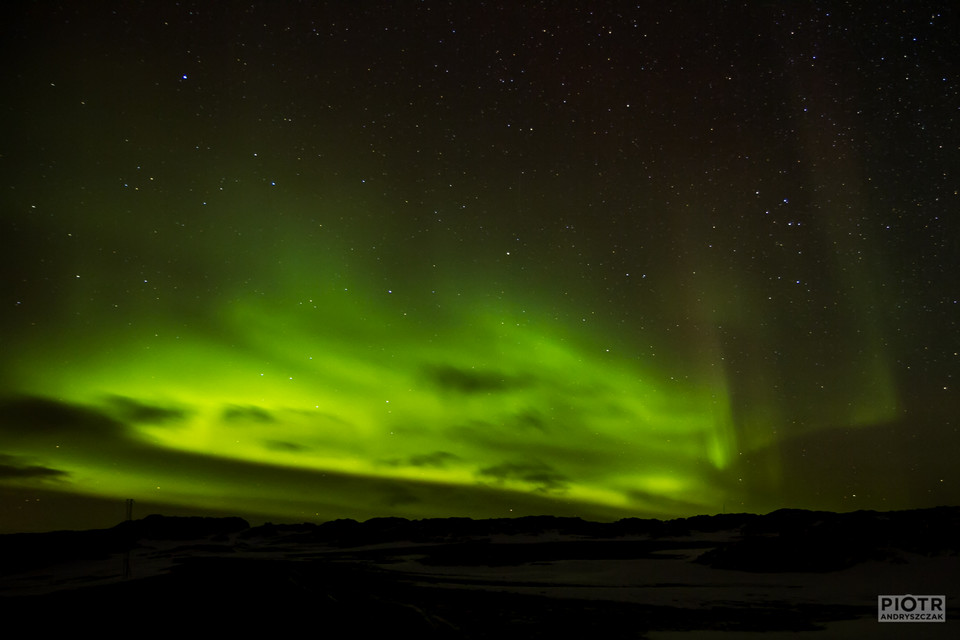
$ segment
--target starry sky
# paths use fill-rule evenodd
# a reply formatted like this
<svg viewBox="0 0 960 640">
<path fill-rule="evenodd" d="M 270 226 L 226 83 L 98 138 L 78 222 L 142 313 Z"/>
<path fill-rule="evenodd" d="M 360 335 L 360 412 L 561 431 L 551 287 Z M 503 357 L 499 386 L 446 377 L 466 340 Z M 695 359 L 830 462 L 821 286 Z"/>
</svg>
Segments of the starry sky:
<svg viewBox="0 0 960 640">
<path fill-rule="evenodd" d="M 323 521 L 335 518 L 560 515 L 602 520 L 796 508 L 840 510 L 913 508 L 960 503 L 958 372 L 960 368 L 960 87 L 956 8 L 931 2 L 160 2 L 20 3 L 4 15 L 0 177 L 0 532 L 108 526 L 122 518 L 124 499 L 136 499 L 138 513 L 241 515 L 256 521 Z"/>
</svg>

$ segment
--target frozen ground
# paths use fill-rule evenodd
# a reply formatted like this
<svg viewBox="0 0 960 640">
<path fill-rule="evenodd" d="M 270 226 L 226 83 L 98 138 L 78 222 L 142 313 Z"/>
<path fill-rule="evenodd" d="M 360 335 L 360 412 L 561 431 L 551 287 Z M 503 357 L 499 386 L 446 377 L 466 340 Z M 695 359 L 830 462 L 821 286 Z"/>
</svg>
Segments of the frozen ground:
<svg viewBox="0 0 960 640">
<path fill-rule="evenodd" d="M 142 540 L 129 553 L 129 576 L 124 577 L 124 553 L 111 553 L 98 558 L 72 559 L 0 575 L 0 606 L 10 611 L 87 608 L 110 598 L 122 608 L 147 599 L 166 609 L 168 621 L 209 610 L 208 597 L 247 610 L 252 624 L 282 624 L 293 610 L 311 606 L 330 629 L 396 628 L 436 637 L 494 637 L 509 627 L 532 637 L 603 632 L 605 637 L 648 638 L 652 640 L 725 639 L 744 637 L 787 638 L 960 638 L 960 558 L 955 554 L 924 555 L 900 550 L 886 561 L 868 560 L 837 571 L 762 572 L 712 568 L 695 560 L 710 549 L 741 538 L 739 529 L 652 538 L 648 536 L 588 537 L 549 531 L 533 534 L 462 536 L 452 539 L 413 542 L 400 540 L 353 546 L 293 531 L 265 534 L 252 530 L 190 540 Z M 947 623 L 879 623 L 876 619 L 877 595 L 905 593 L 947 595 Z"/>
</svg>

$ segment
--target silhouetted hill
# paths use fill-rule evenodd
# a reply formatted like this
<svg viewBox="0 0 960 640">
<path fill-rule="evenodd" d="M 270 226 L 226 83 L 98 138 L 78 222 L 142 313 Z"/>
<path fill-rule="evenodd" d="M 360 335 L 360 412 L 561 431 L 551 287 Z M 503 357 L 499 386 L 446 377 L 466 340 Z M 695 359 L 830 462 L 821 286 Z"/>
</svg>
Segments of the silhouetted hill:
<svg viewBox="0 0 960 640">
<path fill-rule="evenodd" d="M 717 568 L 764 572 L 807 571 L 834 571 L 850 567 L 864 561 L 896 559 L 899 551 L 926 555 L 943 554 L 956 555 L 960 549 L 960 509 L 951 506 L 927 509 L 892 512 L 861 511 L 845 513 L 783 509 L 752 520 L 741 528 L 741 537 L 704 554 L 698 561 Z"/>
<path fill-rule="evenodd" d="M 177 518 L 155 515 L 108 529 L 0 536 L 0 607 L 10 619 L 37 620 L 72 631 L 104 624 L 147 626 L 156 631 L 224 634 L 289 629 L 294 621 L 312 620 L 317 630 L 336 635 L 415 634 L 419 637 L 501 637 L 506 630 L 523 637 L 566 637 L 584 634 L 643 639 L 646 631 L 816 631 L 841 620 L 857 631 L 828 637 L 868 637 L 875 624 L 876 596 L 891 585 L 912 584 L 955 600 L 960 574 L 960 507 L 943 507 L 911 511 L 838 513 L 785 509 L 768 514 L 722 514 L 665 521 L 631 518 L 609 523 L 547 516 L 478 520 L 468 518 L 339 520 L 318 524 L 267 524 L 253 528 L 240 518 Z M 949 638 L 951 626 L 933 630 Z"/>
<path fill-rule="evenodd" d="M 730 531 L 738 536 L 703 555 L 699 561 L 715 567 L 753 571 L 825 571 L 843 568 L 870 559 L 885 559 L 897 550 L 926 554 L 960 552 L 960 507 L 940 507 L 896 512 L 861 511 L 846 513 L 784 509 L 761 515 L 744 513 L 700 516 L 670 520 L 628 518 L 607 524 L 566 517 L 540 516 L 476 520 L 469 518 L 440 518 L 413 520 L 396 517 L 373 518 L 364 522 L 342 519 L 319 524 L 266 524 L 251 528 L 243 518 L 172 517 L 157 515 L 118 524 L 110 529 L 0 535 L 0 572 L 7 573 L 70 559 L 95 558 L 131 549 L 143 540 L 182 541 L 204 539 L 222 540 L 227 534 L 237 534 L 243 540 L 283 536 L 290 540 L 349 547 L 402 542 L 417 543 L 455 543 L 488 536 L 573 536 L 583 539 L 642 537 L 654 539 Z"/>
<path fill-rule="evenodd" d="M 143 540 L 191 540 L 235 533 L 249 528 L 247 521 L 241 518 L 175 517 L 154 514 L 139 520 L 122 522 L 111 529 L 0 535 L 0 575 L 50 565 L 69 560 L 95 559 L 130 550 Z"/>
</svg>

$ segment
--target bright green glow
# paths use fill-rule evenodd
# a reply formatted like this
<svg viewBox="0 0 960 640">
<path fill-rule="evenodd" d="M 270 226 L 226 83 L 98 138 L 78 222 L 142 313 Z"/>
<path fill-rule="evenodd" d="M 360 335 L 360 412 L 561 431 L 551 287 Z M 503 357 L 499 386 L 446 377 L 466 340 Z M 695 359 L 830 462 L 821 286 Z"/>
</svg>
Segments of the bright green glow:
<svg viewBox="0 0 960 640">
<path fill-rule="evenodd" d="M 646 359 L 587 321 L 574 331 L 536 298 L 518 306 L 506 297 L 438 303 L 428 285 L 409 291 L 343 285 L 310 288 L 277 272 L 278 291 L 271 295 L 224 295 L 210 302 L 206 320 L 192 324 L 160 317 L 136 317 L 125 327 L 104 327 L 90 335 L 23 346 L 14 371 L 22 392 L 92 408 L 127 424 L 126 446 L 162 453 L 163 463 L 121 453 L 108 461 L 90 441 L 51 450 L 47 441 L 9 451 L 70 472 L 75 491 L 116 498 L 131 497 L 211 508 L 256 510 L 288 519 L 350 515 L 490 515 L 510 513 L 510 504 L 542 513 L 569 504 L 571 512 L 676 515 L 715 511 L 738 495 L 738 456 L 771 444 L 789 409 L 779 401 L 774 368 L 747 361 L 750 396 L 734 400 L 727 359 L 716 333 L 699 333 L 689 355 L 653 346 Z M 129 402 L 177 412 L 156 420 L 123 413 Z M 745 319 L 702 307 L 704 326 Z M 309 274 L 331 268 L 301 256 L 298 268 Z M 397 482 L 406 487 L 395 498 L 369 495 L 368 486 L 382 493 Z M 849 411 L 862 413 L 879 405 L 856 395 Z M 767 460 L 765 482 L 777 483 L 779 472 L 776 460 Z M 449 498 L 458 490 L 481 493 L 471 498 Z M 741 388 L 748 377 L 738 370 L 736 381 Z M 222 461 L 205 470 L 202 460 Z M 335 474 L 329 488 L 322 474 Z"/>
<path fill-rule="evenodd" d="M 22 391 L 94 407 L 119 417 L 112 396 L 182 412 L 174 419 L 133 424 L 132 436 L 146 446 L 280 467 L 469 487 L 481 486 L 633 512 L 659 508 L 637 496 L 659 497 L 709 510 L 721 499 L 709 476 L 729 464 L 732 450 L 729 402 L 721 377 L 679 380 L 659 375 L 651 365 L 600 346 L 595 336 L 573 335 L 538 311 L 482 306 L 444 309 L 426 322 L 380 291 L 381 303 L 373 304 L 348 289 L 287 300 L 233 299 L 218 307 L 220 338 L 158 323 L 148 336 L 102 334 L 83 345 L 32 347 L 18 374 Z M 68 466 L 84 492 L 116 497 L 162 492 L 166 500 L 197 505 L 232 497 L 264 505 L 281 497 L 272 482 L 241 483 L 210 477 L 197 478 L 158 468 L 142 474 L 135 467 L 99 466 L 95 451 L 73 458 L 37 449 L 19 452 L 43 457 L 46 464 Z M 460 513 L 478 512 L 469 505 L 446 506 Z M 411 506 L 414 513 L 435 511 L 437 506 Z"/>
<path fill-rule="evenodd" d="M 627 338 L 544 297 L 505 288 L 491 296 L 479 275 L 460 275 L 470 285 L 453 293 L 452 281 L 406 276 L 382 287 L 344 275 L 352 260 L 347 249 L 317 258 L 292 251 L 278 265 L 265 258 L 250 268 L 272 283 L 270 289 L 249 283 L 222 289 L 184 316 L 132 309 L 113 319 L 89 310 L 104 324 L 21 344 L 6 366 L 18 392 L 85 407 L 123 422 L 125 434 L 114 455 L 106 455 L 92 441 L 30 441 L 5 451 L 69 473 L 70 490 L 118 499 L 128 497 L 222 510 L 255 511 L 287 519 L 385 515 L 432 516 L 567 512 L 597 516 L 678 515 L 718 511 L 728 503 L 745 504 L 744 471 L 763 487 L 779 486 L 782 470 L 775 455 L 745 469 L 741 457 L 775 446 L 785 425 L 801 420 L 805 429 L 858 424 L 889 418 L 893 388 L 881 357 L 855 359 L 840 368 L 859 383 L 845 391 L 830 390 L 818 408 L 789 402 L 779 352 L 791 357 L 789 339 L 754 321 L 740 306 L 762 307 L 761 292 L 744 285 L 732 301 L 716 297 L 716 289 L 731 286 L 718 277 L 700 275 L 687 294 L 685 325 L 695 327 L 678 340 L 659 331 Z M 750 336 L 749 348 L 730 355 L 723 333 L 731 328 Z M 123 410 L 132 403 L 172 412 L 159 420 Z M 80 314 L 88 313 L 81 295 L 74 303 Z"/>
</svg>

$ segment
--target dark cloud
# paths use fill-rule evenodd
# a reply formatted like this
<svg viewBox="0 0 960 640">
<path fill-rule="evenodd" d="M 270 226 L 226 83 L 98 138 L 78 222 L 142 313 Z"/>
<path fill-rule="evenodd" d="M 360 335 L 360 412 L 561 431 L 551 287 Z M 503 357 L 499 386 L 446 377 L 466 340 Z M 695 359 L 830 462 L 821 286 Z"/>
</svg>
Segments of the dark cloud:
<svg viewBox="0 0 960 640">
<path fill-rule="evenodd" d="M 180 408 L 164 407 L 144 403 L 128 397 L 114 395 L 107 398 L 110 406 L 124 422 L 133 423 L 159 424 L 183 420 L 189 413 Z"/>
<path fill-rule="evenodd" d="M 601 475 L 624 464 L 632 464 L 627 457 L 623 461 L 610 456 L 610 450 L 622 447 L 622 441 L 603 434 L 593 435 L 588 445 L 581 442 L 568 443 L 560 439 L 549 437 L 548 432 L 573 432 L 587 428 L 582 423 L 553 421 L 549 424 L 542 420 L 543 428 L 538 428 L 530 419 L 539 420 L 535 414 L 531 413 L 512 418 L 508 418 L 502 423 L 478 420 L 473 420 L 465 424 L 451 427 L 444 433 L 451 441 L 467 443 L 498 455 L 513 455 L 522 457 L 551 459 L 578 469 L 578 478 L 583 473 L 589 474 L 591 469 L 598 470 Z"/>
<path fill-rule="evenodd" d="M 421 467 L 445 467 L 447 463 L 461 459 L 459 456 L 445 451 L 437 451 L 432 453 L 416 455 L 411 456 L 408 461 L 409 465 Z"/>
<path fill-rule="evenodd" d="M 436 451 L 431 453 L 413 455 L 403 459 L 395 458 L 381 461 L 382 464 L 397 467 L 402 466 L 425 467 L 443 468 L 449 463 L 454 461 L 461 460 L 460 456 L 444 451 Z"/>
<path fill-rule="evenodd" d="M 520 514 L 548 514 L 592 520 L 612 521 L 637 515 L 636 511 L 583 502 L 553 493 L 514 491 L 495 486 L 450 484 L 296 469 L 165 450 L 155 450 L 135 463 L 137 468 L 152 473 L 172 468 L 195 476 L 198 481 L 212 485 L 218 480 L 228 480 L 234 490 L 222 492 L 215 503 L 207 501 L 202 508 L 185 506 L 181 501 L 165 503 L 163 491 L 136 501 L 134 515 L 138 518 L 150 513 L 191 516 L 242 516 L 252 523 L 317 521 L 351 518 L 358 520 L 387 516 L 414 518 L 465 516 L 476 518 L 508 517 Z M 40 487 L 0 481 L 0 533 L 112 527 L 124 517 L 124 496 L 107 497 L 79 494 L 66 483 L 49 482 Z M 248 492 L 262 493 L 264 489 L 279 497 L 268 501 L 248 499 Z"/>
<path fill-rule="evenodd" d="M 224 420 L 230 422 L 242 421 L 264 423 L 274 422 L 275 418 L 270 412 L 260 407 L 254 406 L 248 406 L 230 405 L 225 408 L 222 415 Z"/>
<path fill-rule="evenodd" d="M 70 475 L 69 472 L 44 466 L 31 464 L 27 464 L 16 456 L 0 454 L 0 481 L 7 480 L 19 480 L 23 479 L 40 480 L 56 480 L 63 479 Z"/>
<path fill-rule="evenodd" d="M 491 478 L 501 482 L 508 480 L 517 480 L 536 485 L 539 491 L 562 491 L 566 489 L 569 478 L 558 472 L 548 465 L 538 462 L 531 463 L 506 463 L 482 469 L 477 472 L 481 476 Z"/>
<path fill-rule="evenodd" d="M 8 439 L 31 441 L 51 437 L 111 437 L 122 435 L 125 430 L 125 425 L 99 410 L 82 405 L 69 403 L 36 396 L 17 396 L 0 400 L 0 432 Z"/>
<path fill-rule="evenodd" d="M 290 442 L 278 440 L 265 440 L 264 445 L 266 448 L 277 451 L 296 452 L 309 451 L 310 447 Z"/>
<path fill-rule="evenodd" d="M 424 370 L 424 377 L 434 385 L 443 390 L 466 394 L 500 392 L 530 386 L 530 380 L 526 377 L 511 376 L 497 371 L 487 370 L 465 369 L 447 365 L 428 366 Z"/>
<path fill-rule="evenodd" d="M 534 411 L 530 410 L 521 413 L 516 416 L 516 422 L 519 426 L 538 430 L 543 432 L 547 432 L 547 426 L 545 421 L 541 415 Z"/>
<path fill-rule="evenodd" d="M 291 513 L 311 514 L 316 519 L 354 518 L 363 519 L 380 516 L 433 517 L 452 515 L 467 515 L 474 517 L 508 516 L 512 513 L 545 513 L 613 518 L 626 517 L 626 511 L 559 498 L 557 490 L 524 492 L 505 487 L 479 484 L 471 486 L 317 469 L 311 469 L 224 458 L 220 456 L 140 446 L 135 443 L 128 447 L 123 457 L 117 459 L 117 470 L 135 470 L 139 474 L 161 478 L 169 476 L 190 477 L 197 486 L 216 487 L 218 497 L 213 509 L 244 514 L 259 512 L 265 520 L 288 520 Z M 546 477 L 551 471 L 543 465 L 514 465 L 512 472 L 555 484 L 559 479 Z M 154 500 L 163 500 L 165 493 L 161 490 L 154 495 Z M 509 475 L 511 471 L 500 469 L 500 475 Z"/>
</svg>

